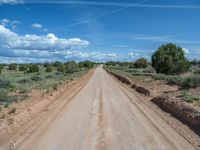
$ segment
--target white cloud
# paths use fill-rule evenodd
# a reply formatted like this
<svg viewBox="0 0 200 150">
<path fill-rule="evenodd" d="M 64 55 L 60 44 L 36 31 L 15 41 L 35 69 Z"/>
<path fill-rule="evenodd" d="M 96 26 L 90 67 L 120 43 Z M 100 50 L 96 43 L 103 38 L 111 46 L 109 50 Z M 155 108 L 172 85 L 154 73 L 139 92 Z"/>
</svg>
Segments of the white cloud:
<svg viewBox="0 0 200 150">
<path fill-rule="evenodd" d="M 49 30 L 45 28 L 44 29 L 43 25 L 42 25 L 38 23 L 35 23 L 31 25 L 32 28 L 37 29 L 41 31 L 46 32 Z"/>
<path fill-rule="evenodd" d="M 133 52 L 129 52 L 128 55 L 128 56 L 133 57 L 134 55 L 134 53 Z"/>
<path fill-rule="evenodd" d="M 189 50 L 186 48 L 182 48 L 185 54 L 189 54 Z"/>
<path fill-rule="evenodd" d="M 74 47 L 80 47 L 80 48 L 88 45 L 89 43 L 88 41 L 82 40 L 78 38 L 74 38 L 68 39 L 60 38 L 56 37 L 53 33 L 50 33 L 46 35 L 42 35 L 40 36 L 33 34 L 31 35 L 27 34 L 23 36 L 18 35 L 17 33 L 13 32 L 1 25 L 0 26 L 0 43 L 4 48 L 15 49 L 34 50 L 57 50 L 70 49 Z"/>
<path fill-rule="evenodd" d="M 22 0 L 0 0 L 0 4 L 17 4 L 25 2 Z"/>
<path fill-rule="evenodd" d="M 55 35 L 52 33 L 45 35 L 37 36 L 39 35 L 31 35 L 27 34 L 22 36 L 12 31 L 1 25 L 0 26 L 0 58 L 1 56 L 0 63 L 20 62 L 18 63 L 27 62 L 35 62 L 54 61 L 58 60 L 62 61 L 73 60 L 80 61 L 85 60 L 100 61 L 117 60 L 118 56 L 114 53 L 89 52 L 84 52 L 79 49 L 89 45 L 88 41 L 77 38 L 63 39 L 65 38 L 59 38 Z M 75 50 L 74 50 L 75 48 L 80 50 Z"/>
<path fill-rule="evenodd" d="M 33 28 L 39 29 L 43 28 L 43 25 L 36 23 L 35 23 L 30 26 Z"/>
<path fill-rule="evenodd" d="M 0 21 L 1 25 L 3 25 L 5 27 L 12 27 L 10 28 L 15 29 L 18 24 L 20 24 L 20 22 L 16 20 L 13 20 L 13 21 L 6 18 L 5 18 Z"/>
</svg>

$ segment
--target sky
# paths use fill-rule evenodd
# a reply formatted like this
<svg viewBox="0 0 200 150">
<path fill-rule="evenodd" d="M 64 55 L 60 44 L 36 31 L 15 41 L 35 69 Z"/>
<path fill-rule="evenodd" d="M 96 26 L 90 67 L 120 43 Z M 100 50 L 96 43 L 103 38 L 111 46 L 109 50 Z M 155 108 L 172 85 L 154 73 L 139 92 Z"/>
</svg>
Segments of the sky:
<svg viewBox="0 0 200 150">
<path fill-rule="evenodd" d="M 71 0 L 0 0 L 0 63 L 9 63 L 14 62 L 21 63 L 55 61 L 66 61 L 73 60 L 78 61 L 89 60 L 99 62 L 112 61 L 133 61 L 141 57 L 151 60 L 151 56 L 154 51 L 158 49 L 160 45 L 171 42 L 176 44 L 183 48 L 186 56 L 189 60 L 200 59 L 200 0 L 89 0 L 85 1 Z"/>
</svg>

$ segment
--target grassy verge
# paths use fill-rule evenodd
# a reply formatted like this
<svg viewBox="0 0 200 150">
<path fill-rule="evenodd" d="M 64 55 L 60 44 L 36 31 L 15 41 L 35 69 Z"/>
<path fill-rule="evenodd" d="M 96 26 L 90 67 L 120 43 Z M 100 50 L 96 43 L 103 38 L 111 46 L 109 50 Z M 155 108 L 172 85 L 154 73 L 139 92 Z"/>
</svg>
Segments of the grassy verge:
<svg viewBox="0 0 200 150">
<path fill-rule="evenodd" d="M 189 76 L 185 77 L 184 76 L 172 75 L 158 74 L 151 72 L 153 73 L 145 73 L 145 69 L 144 68 L 141 72 L 141 69 L 129 69 L 125 67 L 126 68 L 115 66 L 109 66 L 105 65 L 104 67 L 109 70 L 115 73 L 117 73 L 121 75 L 124 75 L 131 78 L 136 78 L 144 80 L 144 81 L 147 80 L 151 81 L 152 80 L 162 80 L 167 82 L 171 84 L 175 84 L 185 89 L 190 88 L 195 88 L 200 87 L 200 75 L 193 74 Z M 132 71 L 134 70 L 139 70 L 137 71 Z M 149 70 L 148 67 L 147 70 Z M 135 77 L 138 76 L 140 77 Z M 135 73 L 136 72 L 138 73 Z"/>
<path fill-rule="evenodd" d="M 161 80 L 169 82 L 169 83 L 178 85 L 183 88 L 195 88 L 200 87 L 200 76 L 198 75 L 193 75 L 186 77 L 185 77 L 170 75 L 157 74 L 152 77 L 157 80 Z"/>
<path fill-rule="evenodd" d="M 27 99 L 30 92 L 34 89 L 40 90 L 44 90 L 46 89 L 47 91 L 52 90 L 57 90 L 60 85 L 62 85 L 63 81 L 69 81 L 75 78 L 82 76 L 87 73 L 90 68 L 82 67 L 80 67 L 74 71 L 69 73 L 65 72 L 59 72 L 56 67 L 52 67 L 52 71 L 51 72 L 47 72 L 45 67 L 42 65 L 38 65 L 40 69 L 39 72 L 32 73 L 28 73 L 23 71 L 16 70 L 12 70 L 4 69 L 0 74 L 0 105 L 6 105 L 13 102 L 14 101 L 22 101 Z"/>
</svg>

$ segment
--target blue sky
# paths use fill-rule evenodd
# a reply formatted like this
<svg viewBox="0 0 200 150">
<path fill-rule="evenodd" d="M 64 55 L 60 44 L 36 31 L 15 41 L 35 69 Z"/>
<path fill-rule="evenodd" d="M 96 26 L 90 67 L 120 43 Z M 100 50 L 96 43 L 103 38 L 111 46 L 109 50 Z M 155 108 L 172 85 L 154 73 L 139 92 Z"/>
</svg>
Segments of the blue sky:
<svg viewBox="0 0 200 150">
<path fill-rule="evenodd" d="M 53 61 L 58 60 L 65 61 L 73 59 L 79 61 L 89 59 L 95 61 L 106 61 L 110 60 L 131 61 L 140 57 L 144 57 L 150 60 L 151 54 L 162 44 L 170 42 L 177 44 L 183 48 L 188 59 L 200 59 L 200 0 L 122 0 L 106 0 L 108 1 L 100 0 L 87 1 L 67 0 L 0 0 L 0 62 L 30 62 Z"/>
</svg>

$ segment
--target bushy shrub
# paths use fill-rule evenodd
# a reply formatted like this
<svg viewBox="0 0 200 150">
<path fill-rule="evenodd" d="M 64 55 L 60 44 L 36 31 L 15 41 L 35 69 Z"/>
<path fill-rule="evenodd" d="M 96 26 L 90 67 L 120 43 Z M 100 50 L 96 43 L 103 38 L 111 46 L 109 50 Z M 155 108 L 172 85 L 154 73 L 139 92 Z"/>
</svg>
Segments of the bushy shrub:
<svg viewBox="0 0 200 150">
<path fill-rule="evenodd" d="M 52 85 L 53 90 L 57 90 L 58 88 L 58 84 L 56 83 Z"/>
<path fill-rule="evenodd" d="M 8 103 L 12 103 L 10 102 L 17 100 L 17 97 L 13 95 L 11 96 L 8 95 L 8 90 L 0 88 L 0 102 Z"/>
<path fill-rule="evenodd" d="M 78 64 L 74 61 L 70 61 L 66 63 L 65 64 L 67 74 L 68 73 L 72 73 L 76 71 L 77 71 L 78 67 Z"/>
<path fill-rule="evenodd" d="M 82 62 L 80 62 L 79 65 L 80 68 L 84 67 L 85 68 L 92 68 L 94 65 L 94 63 L 88 60 Z"/>
<path fill-rule="evenodd" d="M 155 73 L 155 70 L 152 68 L 146 68 L 148 69 L 145 69 L 144 68 L 143 73 Z"/>
<path fill-rule="evenodd" d="M 48 62 L 45 62 L 43 65 L 45 68 L 50 67 L 52 65 Z"/>
<path fill-rule="evenodd" d="M 15 63 L 13 63 L 9 65 L 9 70 L 16 70 L 17 68 L 17 64 Z"/>
<path fill-rule="evenodd" d="M 30 92 L 32 90 L 25 88 L 20 88 L 19 91 L 20 94 L 24 94 Z"/>
<path fill-rule="evenodd" d="M 138 68 L 146 68 L 148 65 L 148 63 L 146 59 L 144 58 L 140 58 L 136 60 L 134 64 L 135 67 Z"/>
<path fill-rule="evenodd" d="M 9 114 L 15 113 L 16 111 L 16 107 L 12 107 L 12 109 L 11 107 L 8 113 Z"/>
<path fill-rule="evenodd" d="M 185 58 L 183 49 L 182 48 L 175 45 L 176 44 L 168 43 L 170 44 L 162 45 L 157 49 L 157 50 L 152 56 L 152 65 L 156 71 L 157 73 L 172 74 L 179 74 L 184 72 L 188 70 L 189 68 L 189 63 L 187 59 Z"/>
<path fill-rule="evenodd" d="M 199 70 L 195 70 L 194 73 L 196 75 L 200 75 L 200 68 Z"/>
<path fill-rule="evenodd" d="M 200 87 L 200 76 L 189 76 L 191 77 L 186 77 L 183 82 L 182 85 L 184 87 L 189 88 L 193 88 Z"/>
<path fill-rule="evenodd" d="M 3 65 L 0 64 L 0 73 L 1 73 L 3 69 Z"/>
<path fill-rule="evenodd" d="M 12 86 L 10 81 L 2 79 L 0 79 L 0 88 L 8 88 Z"/>
<path fill-rule="evenodd" d="M 49 79 L 54 78 L 54 76 L 52 75 L 47 75 L 46 78 Z"/>
<path fill-rule="evenodd" d="M 25 78 L 23 79 L 21 79 L 16 82 L 20 83 L 29 83 L 31 81 L 29 79 Z"/>
<path fill-rule="evenodd" d="M 57 68 L 58 72 L 64 73 L 65 71 L 65 65 L 63 64 L 59 65 Z"/>
<path fill-rule="evenodd" d="M 194 75 L 195 76 L 183 77 L 176 75 L 168 75 L 160 74 L 156 74 L 154 77 L 153 75 L 154 79 L 159 80 L 163 80 L 168 82 L 172 84 L 176 84 L 182 87 L 183 88 L 193 88 L 200 87 L 200 76 Z"/>
<path fill-rule="evenodd" d="M 52 72 L 52 68 L 51 67 L 47 67 L 46 70 L 46 72 Z"/>
<path fill-rule="evenodd" d="M 28 67 L 28 65 L 26 64 L 20 64 L 19 66 L 19 70 L 22 71 L 27 71 Z"/>
<path fill-rule="evenodd" d="M 58 67 L 62 65 L 62 62 L 57 61 L 53 63 L 53 66 Z"/>
<path fill-rule="evenodd" d="M 113 61 L 109 61 L 105 63 L 106 65 L 115 66 L 116 64 L 117 63 Z"/>
<path fill-rule="evenodd" d="M 37 76 L 33 76 L 32 75 L 31 80 L 36 81 L 41 81 L 43 79 L 41 77 Z"/>
<path fill-rule="evenodd" d="M 31 73 L 39 72 L 39 68 L 38 65 L 34 64 L 30 65 L 28 69 L 29 69 L 28 72 Z"/>
<path fill-rule="evenodd" d="M 185 101 L 189 103 L 191 103 L 195 101 L 199 100 L 199 97 L 194 96 L 190 94 L 186 91 L 182 91 L 178 97 L 182 99 L 184 101 Z"/>
</svg>

